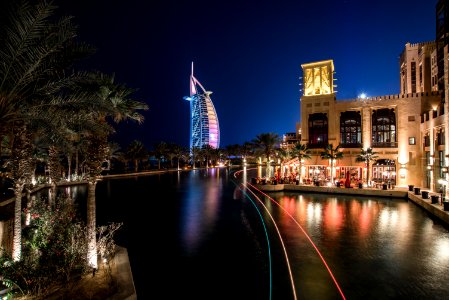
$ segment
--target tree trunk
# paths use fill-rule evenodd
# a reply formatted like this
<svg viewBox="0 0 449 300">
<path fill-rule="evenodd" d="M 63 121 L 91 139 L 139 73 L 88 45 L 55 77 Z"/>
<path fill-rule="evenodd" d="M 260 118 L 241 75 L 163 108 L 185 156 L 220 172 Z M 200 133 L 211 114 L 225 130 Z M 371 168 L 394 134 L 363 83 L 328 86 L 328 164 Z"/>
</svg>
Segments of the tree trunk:
<svg viewBox="0 0 449 300">
<path fill-rule="evenodd" d="M 31 183 L 33 184 L 37 183 L 36 176 L 36 171 L 37 167 L 36 164 L 34 164 L 33 169 L 31 176 Z"/>
<path fill-rule="evenodd" d="M 75 158 L 75 173 L 78 177 L 79 173 L 79 153 L 77 148 Z"/>
<path fill-rule="evenodd" d="M 330 180 L 332 185 L 334 184 L 333 175 L 333 163 L 334 161 L 335 160 L 331 159 L 330 174 Z"/>
<path fill-rule="evenodd" d="M 371 186 L 370 181 L 370 164 L 368 160 L 367 163 L 367 185 L 370 186 Z"/>
<path fill-rule="evenodd" d="M 21 233 L 22 227 L 22 218 L 21 213 L 22 207 L 22 196 L 24 187 L 26 183 L 31 181 L 31 176 L 33 171 L 32 162 L 32 153 L 31 136 L 28 132 L 26 126 L 22 125 L 17 127 L 17 131 L 14 134 L 14 141 L 11 148 L 11 170 L 12 178 L 14 182 L 15 205 L 14 214 L 14 227 L 13 240 L 12 259 L 18 262 L 21 258 L 21 247 L 22 237 Z"/>
<path fill-rule="evenodd" d="M 25 182 L 21 180 L 17 180 L 14 185 L 15 202 L 14 217 L 14 225 L 13 242 L 13 246 L 12 257 L 14 261 L 20 261 L 21 257 L 21 241 L 22 237 L 21 233 L 22 227 L 22 219 L 21 215 L 22 205 L 22 193 L 24 188 Z"/>
<path fill-rule="evenodd" d="M 95 197 L 96 181 L 94 178 L 93 180 L 89 179 L 88 185 L 87 206 L 87 222 L 88 248 L 87 259 L 88 263 L 92 268 L 96 269 L 98 268 L 97 261 L 96 235 L 96 204 Z"/>
<path fill-rule="evenodd" d="M 72 176 L 71 171 L 72 173 L 71 168 L 71 159 L 72 157 L 70 153 L 67 157 L 68 163 L 68 172 L 67 177 L 68 181 L 71 181 L 71 174 Z"/>
<path fill-rule="evenodd" d="M 53 180 L 50 185 L 49 194 L 49 203 L 52 207 L 55 202 L 56 196 L 56 191 L 57 187 L 55 182 Z"/>
<path fill-rule="evenodd" d="M 61 180 L 62 169 L 61 165 L 59 161 L 59 149 L 55 146 L 50 146 L 48 151 L 49 151 L 48 165 L 49 169 L 49 174 L 52 185 L 54 182 L 55 184 L 59 181 Z"/>
<path fill-rule="evenodd" d="M 95 192 L 97 180 L 102 170 L 101 165 L 107 158 L 109 151 L 107 144 L 107 140 L 106 136 L 91 136 L 89 139 L 88 153 L 90 153 L 90 157 L 87 162 L 88 166 L 88 183 L 87 206 L 87 262 L 95 271 L 98 267 L 97 260 L 96 230 L 96 197 Z"/>
</svg>

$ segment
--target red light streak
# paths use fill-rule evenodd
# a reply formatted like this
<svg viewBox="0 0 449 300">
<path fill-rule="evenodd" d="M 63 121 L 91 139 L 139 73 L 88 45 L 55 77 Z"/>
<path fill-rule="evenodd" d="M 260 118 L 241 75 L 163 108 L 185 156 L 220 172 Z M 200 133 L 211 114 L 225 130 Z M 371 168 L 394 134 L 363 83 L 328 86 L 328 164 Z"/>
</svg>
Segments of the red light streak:
<svg viewBox="0 0 449 300">
<path fill-rule="evenodd" d="M 281 236 L 277 226 L 272 216 L 269 212 L 266 207 L 261 200 L 249 187 L 249 186 L 263 195 L 267 197 L 274 203 L 284 211 L 297 225 L 306 237 L 315 250 L 322 261 L 327 270 L 330 275 L 342 298 L 346 300 L 346 298 L 336 279 L 326 261 L 321 253 L 318 248 L 304 229 L 292 215 L 283 207 L 280 204 L 267 194 L 260 190 L 252 184 L 248 183 L 249 184 L 244 185 L 247 190 L 251 192 L 264 207 L 270 216 L 275 226 L 279 236 L 282 244 L 284 248 L 284 252 L 285 254 L 292 283 L 292 286 L 294 290 L 295 300 L 296 298 L 296 292 L 295 292 L 293 280 L 287 255 L 285 247 Z M 234 172 L 234 177 L 237 178 L 237 175 L 244 171 L 242 170 Z M 251 169 L 256 169 L 255 167 Z"/>
<path fill-rule="evenodd" d="M 275 221 L 272 215 L 261 199 L 251 190 L 246 186 L 247 190 L 250 191 L 253 195 L 264 208 L 266 212 L 267 212 L 275 227 L 280 240 L 282 245 L 284 254 L 287 264 L 289 274 L 293 292 L 294 299 L 297 299 L 296 290 L 294 283 L 293 277 L 287 252 L 284 242 L 276 222 Z"/>
<path fill-rule="evenodd" d="M 304 229 L 290 213 L 286 210 L 276 201 L 271 197 L 262 191 L 258 189 L 253 185 L 251 184 L 247 184 L 250 186 L 254 189 L 258 191 L 262 194 L 267 197 L 274 203 L 282 209 L 297 225 L 309 241 L 318 254 L 330 275 L 343 299 L 346 299 L 343 292 L 338 283 L 330 268 L 322 255 L 318 248 Z M 247 188 L 254 194 L 248 187 Z"/>
</svg>

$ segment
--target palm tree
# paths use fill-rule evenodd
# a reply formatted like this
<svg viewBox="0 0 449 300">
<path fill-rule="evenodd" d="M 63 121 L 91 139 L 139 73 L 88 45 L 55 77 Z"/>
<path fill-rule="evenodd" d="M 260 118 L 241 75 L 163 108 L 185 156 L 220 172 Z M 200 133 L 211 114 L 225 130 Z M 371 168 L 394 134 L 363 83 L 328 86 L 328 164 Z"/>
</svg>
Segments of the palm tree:
<svg viewBox="0 0 449 300">
<path fill-rule="evenodd" d="M 370 162 L 373 161 L 374 161 L 379 157 L 377 156 L 378 152 L 372 151 L 374 150 L 370 147 L 368 147 L 365 151 L 362 147 L 361 149 L 361 153 L 356 157 L 356 161 L 365 163 L 367 168 L 367 183 L 370 187 Z"/>
<path fill-rule="evenodd" d="M 130 96 L 135 90 L 129 88 L 122 84 L 115 84 L 114 77 L 99 73 L 89 75 L 90 80 L 80 87 L 91 91 L 97 96 L 93 97 L 90 109 L 88 114 L 82 116 L 96 126 L 92 126 L 88 132 L 89 149 L 87 158 L 88 170 L 88 186 L 87 223 L 88 245 L 88 260 L 89 264 L 92 268 L 97 269 L 97 261 L 96 238 L 95 231 L 96 227 L 95 206 L 95 190 L 97 182 L 102 170 L 102 165 L 108 158 L 109 151 L 107 139 L 108 135 L 114 131 L 113 126 L 107 122 L 111 120 L 116 123 L 126 120 L 130 120 L 135 121 L 139 124 L 143 123 L 144 117 L 137 110 L 148 110 L 148 104 L 130 99 Z"/>
<path fill-rule="evenodd" d="M 26 183 L 28 183 L 32 175 L 33 164 L 32 163 L 32 149 L 30 133 L 24 127 L 15 129 L 15 134 L 14 145 L 11 150 L 11 158 L 7 161 L 6 166 L 11 170 L 10 174 L 12 179 L 15 198 L 14 221 L 13 246 L 13 250 L 12 257 L 15 261 L 19 261 L 21 258 L 21 232 L 22 224 L 21 220 L 22 202 L 22 194 Z"/>
<path fill-rule="evenodd" d="M 242 155 L 243 163 L 245 163 L 250 155 L 252 155 L 253 148 L 253 144 L 250 142 L 246 141 L 240 146 L 239 150 L 241 157 Z"/>
<path fill-rule="evenodd" d="M 113 142 L 109 142 L 109 147 L 108 159 L 107 164 L 108 164 L 107 168 L 109 171 L 112 167 L 113 170 L 113 162 L 118 162 L 120 163 L 124 161 L 125 159 L 125 155 L 121 150 L 121 145 L 120 147 L 119 143 Z"/>
<path fill-rule="evenodd" d="M 256 136 L 256 137 L 252 142 L 259 151 L 264 154 L 267 161 L 267 165 L 271 164 L 270 163 L 270 156 L 274 154 L 275 152 L 275 146 L 279 144 L 280 142 L 280 138 L 278 134 L 270 132 L 271 133 L 262 133 Z"/>
<path fill-rule="evenodd" d="M 327 144 L 327 145 L 324 149 L 324 151 L 320 153 L 321 158 L 330 160 L 330 168 L 331 172 L 330 173 L 330 177 L 333 184 L 333 170 L 334 162 L 339 159 L 343 159 L 343 154 L 340 150 L 340 145 L 338 145 L 334 148 L 333 149 L 333 144 Z"/>
<path fill-rule="evenodd" d="M 139 161 L 145 158 L 147 158 L 148 154 L 148 152 L 142 142 L 137 140 L 133 140 L 128 147 L 126 153 L 126 157 L 127 157 L 133 161 L 134 165 L 134 171 L 137 172 L 138 170 L 139 165 Z"/>
<path fill-rule="evenodd" d="M 196 162 L 199 158 L 201 155 L 201 149 L 198 147 L 192 147 L 190 150 L 191 157 L 192 163 L 192 168 L 195 169 L 196 169 Z"/>
<path fill-rule="evenodd" d="M 230 144 L 232 145 L 227 145 L 225 148 L 226 157 L 229 163 L 229 166 L 232 166 L 232 158 L 239 156 L 240 145 L 238 144 Z"/>
<path fill-rule="evenodd" d="M 7 134 L 9 138 L 11 158 L 8 163 L 13 175 L 15 199 L 15 208 L 12 258 L 16 261 L 21 260 L 21 216 L 22 194 L 25 184 L 30 181 L 32 174 L 32 138 L 37 128 L 41 127 L 40 122 L 45 121 L 45 116 L 53 112 L 50 108 L 52 104 L 51 100 L 81 74 L 72 74 L 67 71 L 75 61 L 92 53 L 92 48 L 75 42 L 75 27 L 71 22 L 71 17 L 64 17 L 56 21 L 52 18 L 56 8 L 51 2 L 39 1 L 35 6 L 25 2 L 10 1 L 12 6 L 9 10 L 1 10 L 0 17 L 4 22 L 0 28 L 1 45 L 0 54 L 0 141 Z"/>
<path fill-rule="evenodd" d="M 33 144 L 33 172 L 31 180 L 31 183 L 34 184 L 36 183 L 36 170 L 38 165 L 43 165 L 47 163 L 48 161 L 48 150 L 47 152 L 48 145 L 44 139 L 36 138 L 38 139 L 34 139 Z"/>
<path fill-rule="evenodd" d="M 113 82 L 113 77 L 99 73 L 73 72 L 73 63 L 93 53 L 93 48 L 76 42 L 76 26 L 72 24 L 71 17 L 63 17 L 58 21 L 53 18 L 56 8 L 51 1 L 40 0 L 35 6 L 25 2 L 14 2 L 7 16 L 1 15 L 2 21 L 6 20 L 0 30 L 1 43 L 0 56 L 0 133 L 2 141 L 5 134 L 9 136 L 11 151 L 11 158 L 8 163 L 14 181 L 15 205 L 13 248 L 13 260 L 20 260 L 21 250 L 21 203 L 23 188 L 29 182 L 32 175 L 32 139 L 34 134 L 43 130 L 51 145 L 56 145 L 73 131 L 87 138 L 91 143 L 91 151 L 86 158 L 89 168 L 88 208 L 95 207 L 95 184 L 104 161 L 103 152 L 107 135 L 114 131 L 112 126 L 108 124 L 109 118 L 116 122 L 128 119 L 143 122 L 143 117 L 135 110 L 148 108 L 146 104 L 131 100 L 127 97 L 134 91 Z M 95 214 L 88 213 L 88 227 L 95 243 Z M 92 143 L 98 146 L 96 154 Z"/>
<path fill-rule="evenodd" d="M 162 159 L 167 157 L 168 148 L 168 144 L 166 142 L 162 141 L 161 140 L 154 148 L 154 154 L 156 158 L 158 161 L 158 169 L 161 169 L 161 161 Z"/>
<path fill-rule="evenodd" d="M 51 145 L 48 150 L 49 154 L 48 155 L 48 162 L 49 174 L 51 186 L 51 194 L 53 197 L 51 197 L 50 201 L 54 200 L 54 196 L 56 196 L 56 183 L 60 181 L 62 177 L 61 174 L 62 170 L 62 166 L 60 162 L 60 154 L 59 149 L 55 145 Z"/>
<path fill-rule="evenodd" d="M 88 146 L 89 159 L 87 159 L 86 163 L 88 167 L 88 179 L 87 208 L 87 259 L 88 263 L 93 269 L 97 269 L 97 257 L 96 234 L 95 230 L 96 226 L 96 208 L 95 193 L 98 176 L 101 174 L 102 168 L 102 163 L 107 159 L 109 151 L 107 141 L 105 135 L 92 135 L 88 137 L 89 142 Z"/>
<path fill-rule="evenodd" d="M 209 161 L 212 156 L 213 158 L 215 148 L 208 144 L 205 144 L 201 149 L 201 151 L 206 162 L 206 168 L 210 167 L 209 166 Z"/>
<path fill-rule="evenodd" d="M 276 148 L 275 151 L 275 155 L 280 161 L 282 163 L 287 160 L 291 157 L 291 153 L 290 149 L 286 148 Z"/>
<path fill-rule="evenodd" d="M 302 167 L 305 159 L 311 159 L 311 152 L 307 144 L 303 144 L 297 143 L 293 149 L 292 150 L 293 154 L 291 155 L 297 158 L 298 158 L 299 164 L 299 177 L 301 183 L 302 181 Z"/>
<path fill-rule="evenodd" d="M 275 149 L 275 155 L 280 163 L 279 173 L 276 174 L 276 167 L 275 170 L 275 175 L 278 175 L 280 180 L 281 175 L 282 176 L 283 176 L 284 164 L 291 156 L 291 150 L 288 148 L 279 148 Z"/>
<path fill-rule="evenodd" d="M 170 163 L 170 168 L 173 168 L 173 161 L 176 156 L 174 152 L 174 148 L 177 146 L 175 143 L 170 143 L 168 144 L 167 153 L 167 158 L 169 159 Z"/>
<path fill-rule="evenodd" d="M 173 145 L 172 151 L 174 156 L 177 160 L 177 169 L 180 170 L 180 160 L 183 159 L 183 160 L 187 157 L 188 157 L 187 149 L 179 145 Z"/>
</svg>

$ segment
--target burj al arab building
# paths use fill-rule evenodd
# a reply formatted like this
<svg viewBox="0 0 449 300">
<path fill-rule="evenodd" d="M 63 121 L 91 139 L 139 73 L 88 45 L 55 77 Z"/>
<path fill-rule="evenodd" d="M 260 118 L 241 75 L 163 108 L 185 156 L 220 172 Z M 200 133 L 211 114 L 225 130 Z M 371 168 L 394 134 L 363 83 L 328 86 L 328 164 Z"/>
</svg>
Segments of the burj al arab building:
<svg viewBox="0 0 449 300">
<path fill-rule="evenodd" d="M 210 97 L 212 93 L 211 91 L 206 91 L 199 81 L 193 76 L 193 61 L 190 79 L 190 97 L 184 97 L 184 99 L 190 101 L 190 150 L 194 147 L 203 148 L 206 144 L 216 149 L 219 148 L 220 142 L 220 134 L 218 117 L 214 106 Z"/>
</svg>

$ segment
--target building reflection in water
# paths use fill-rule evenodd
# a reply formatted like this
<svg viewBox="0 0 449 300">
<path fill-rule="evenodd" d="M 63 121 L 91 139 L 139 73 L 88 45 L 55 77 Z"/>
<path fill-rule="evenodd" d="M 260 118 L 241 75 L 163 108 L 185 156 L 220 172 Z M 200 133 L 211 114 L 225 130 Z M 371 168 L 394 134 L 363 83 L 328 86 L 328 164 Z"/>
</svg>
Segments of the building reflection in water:
<svg viewBox="0 0 449 300">
<path fill-rule="evenodd" d="M 211 229 L 215 224 L 217 217 L 219 201 L 222 191 L 222 187 L 217 168 L 212 168 L 205 170 L 195 170 L 189 173 L 190 178 L 190 186 L 181 202 L 184 206 L 180 211 L 181 226 L 180 230 L 186 253 L 192 253 L 196 251 L 198 245 L 202 242 L 201 239 L 207 237 L 207 230 Z M 208 177 L 207 184 L 204 184 L 204 180 L 198 180 L 198 176 L 194 172 L 204 172 L 203 176 Z"/>
<path fill-rule="evenodd" d="M 425 251 L 435 254 L 439 261 L 437 267 L 431 263 L 433 268 L 441 269 L 441 263 L 449 263 L 449 239 L 435 238 L 435 227 L 430 225 L 422 227 L 420 232 L 416 232 L 416 225 L 410 215 L 410 204 L 399 199 L 373 199 L 366 197 L 358 199 L 350 196 L 333 197 L 324 195 L 308 194 L 299 195 L 292 193 L 272 194 L 274 201 L 278 201 L 282 208 L 279 212 L 279 222 L 284 226 L 289 226 L 288 230 L 284 232 L 285 238 L 293 238 L 290 234 L 297 235 L 301 234 L 300 228 L 292 232 L 292 216 L 296 222 L 305 229 L 315 242 L 328 246 L 333 242 L 339 243 L 343 238 L 362 249 L 371 250 L 370 245 L 375 239 L 378 244 L 376 251 L 382 256 L 391 256 L 398 260 L 405 259 L 410 252 L 422 251 L 418 245 L 424 242 L 427 246 Z M 271 212 L 278 208 L 267 199 L 265 203 Z"/>
</svg>

